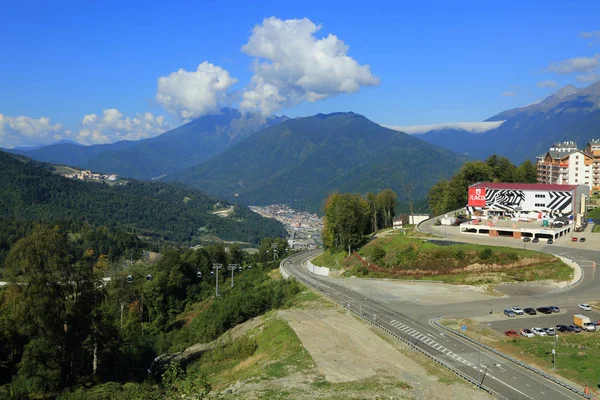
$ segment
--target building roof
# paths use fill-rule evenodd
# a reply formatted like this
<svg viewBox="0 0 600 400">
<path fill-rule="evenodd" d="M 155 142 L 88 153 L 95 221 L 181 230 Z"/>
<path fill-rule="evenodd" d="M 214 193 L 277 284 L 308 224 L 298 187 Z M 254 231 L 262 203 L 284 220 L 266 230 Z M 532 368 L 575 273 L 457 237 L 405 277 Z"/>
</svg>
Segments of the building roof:
<svg viewBox="0 0 600 400">
<path fill-rule="evenodd" d="M 547 184 L 543 184 L 521 183 L 507 183 L 485 182 L 481 182 L 468 187 L 471 188 L 502 189 L 522 190 L 555 191 L 571 191 L 577 188 L 578 185 Z"/>
</svg>

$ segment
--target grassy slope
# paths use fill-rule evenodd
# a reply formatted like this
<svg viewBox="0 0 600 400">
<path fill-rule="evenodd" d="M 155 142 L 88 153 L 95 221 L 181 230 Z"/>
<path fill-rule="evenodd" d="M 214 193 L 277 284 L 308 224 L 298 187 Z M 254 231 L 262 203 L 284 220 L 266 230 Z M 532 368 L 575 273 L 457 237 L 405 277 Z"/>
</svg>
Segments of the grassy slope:
<svg viewBox="0 0 600 400">
<path fill-rule="evenodd" d="M 356 256 L 344 257 L 343 253 L 332 254 L 327 252 L 313 260 L 314 265 L 329 266 L 338 262 L 350 271 L 345 274 L 363 277 L 410 279 L 427 279 L 440 280 L 451 283 L 478 284 L 551 279 L 557 281 L 571 280 L 573 274 L 572 269 L 554 256 L 529 250 L 466 244 L 443 246 L 402 235 L 391 235 L 371 242 L 359 250 L 359 254 L 372 260 L 375 246 L 386 253 L 376 263 L 381 269 L 371 268 L 367 269 Z M 516 262 L 528 264 L 520 267 L 511 267 Z"/>
</svg>

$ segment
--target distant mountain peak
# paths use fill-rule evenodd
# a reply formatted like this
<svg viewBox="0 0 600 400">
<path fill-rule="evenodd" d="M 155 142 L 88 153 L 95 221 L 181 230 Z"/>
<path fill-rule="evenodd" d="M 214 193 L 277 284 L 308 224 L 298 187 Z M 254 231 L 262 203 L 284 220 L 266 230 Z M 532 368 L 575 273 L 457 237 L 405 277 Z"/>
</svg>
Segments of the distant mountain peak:
<svg viewBox="0 0 600 400">
<path fill-rule="evenodd" d="M 542 103 L 546 103 L 551 101 L 553 102 L 559 100 L 565 99 L 565 98 L 574 94 L 578 93 L 581 89 L 578 88 L 571 84 L 568 85 L 558 90 L 550 96 L 543 100 Z"/>
</svg>

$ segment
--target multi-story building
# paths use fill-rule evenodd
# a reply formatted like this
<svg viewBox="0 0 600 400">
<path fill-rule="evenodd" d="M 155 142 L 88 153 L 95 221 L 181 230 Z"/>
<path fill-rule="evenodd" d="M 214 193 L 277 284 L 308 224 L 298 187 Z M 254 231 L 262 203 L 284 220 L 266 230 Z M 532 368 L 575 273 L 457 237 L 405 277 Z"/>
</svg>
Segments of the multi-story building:
<svg viewBox="0 0 600 400">
<path fill-rule="evenodd" d="M 600 191 L 600 139 L 593 139 L 587 144 L 584 150 L 585 153 L 593 157 L 592 172 L 592 181 L 591 186 L 593 191 Z"/>
<path fill-rule="evenodd" d="M 545 184 L 572 185 L 585 185 L 591 188 L 595 186 L 595 177 L 593 173 L 596 170 L 600 176 L 600 141 L 596 140 L 589 143 L 584 152 L 578 149 L 576 143 L 572 141 L 555 144 L 546 154 L 537 157 L 537 182 Z M 590 143 L 596 143 L 597 151 L 598 155 L 595 157 L 591 151 L 587 151 L 588 147 L 593 147 Z M 597 165 L 599 168 L 595 170 L 593 165 Z"/>
</svg>

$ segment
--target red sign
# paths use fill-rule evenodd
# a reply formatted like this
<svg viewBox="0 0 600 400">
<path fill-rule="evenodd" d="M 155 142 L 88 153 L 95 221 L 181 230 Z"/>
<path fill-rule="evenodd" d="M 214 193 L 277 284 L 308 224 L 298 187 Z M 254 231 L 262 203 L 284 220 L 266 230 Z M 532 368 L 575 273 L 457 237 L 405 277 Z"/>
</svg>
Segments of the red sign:
<svg viewBox="0 0 600 400">
<path fill-rule="evenodd" d="M 468 193 L 468 205 L 471 206 L 477 206 L 482 207 L 486 206 L 485 193 L 486 189 L 484 188 L 469 188 Z"/>
</svg>

